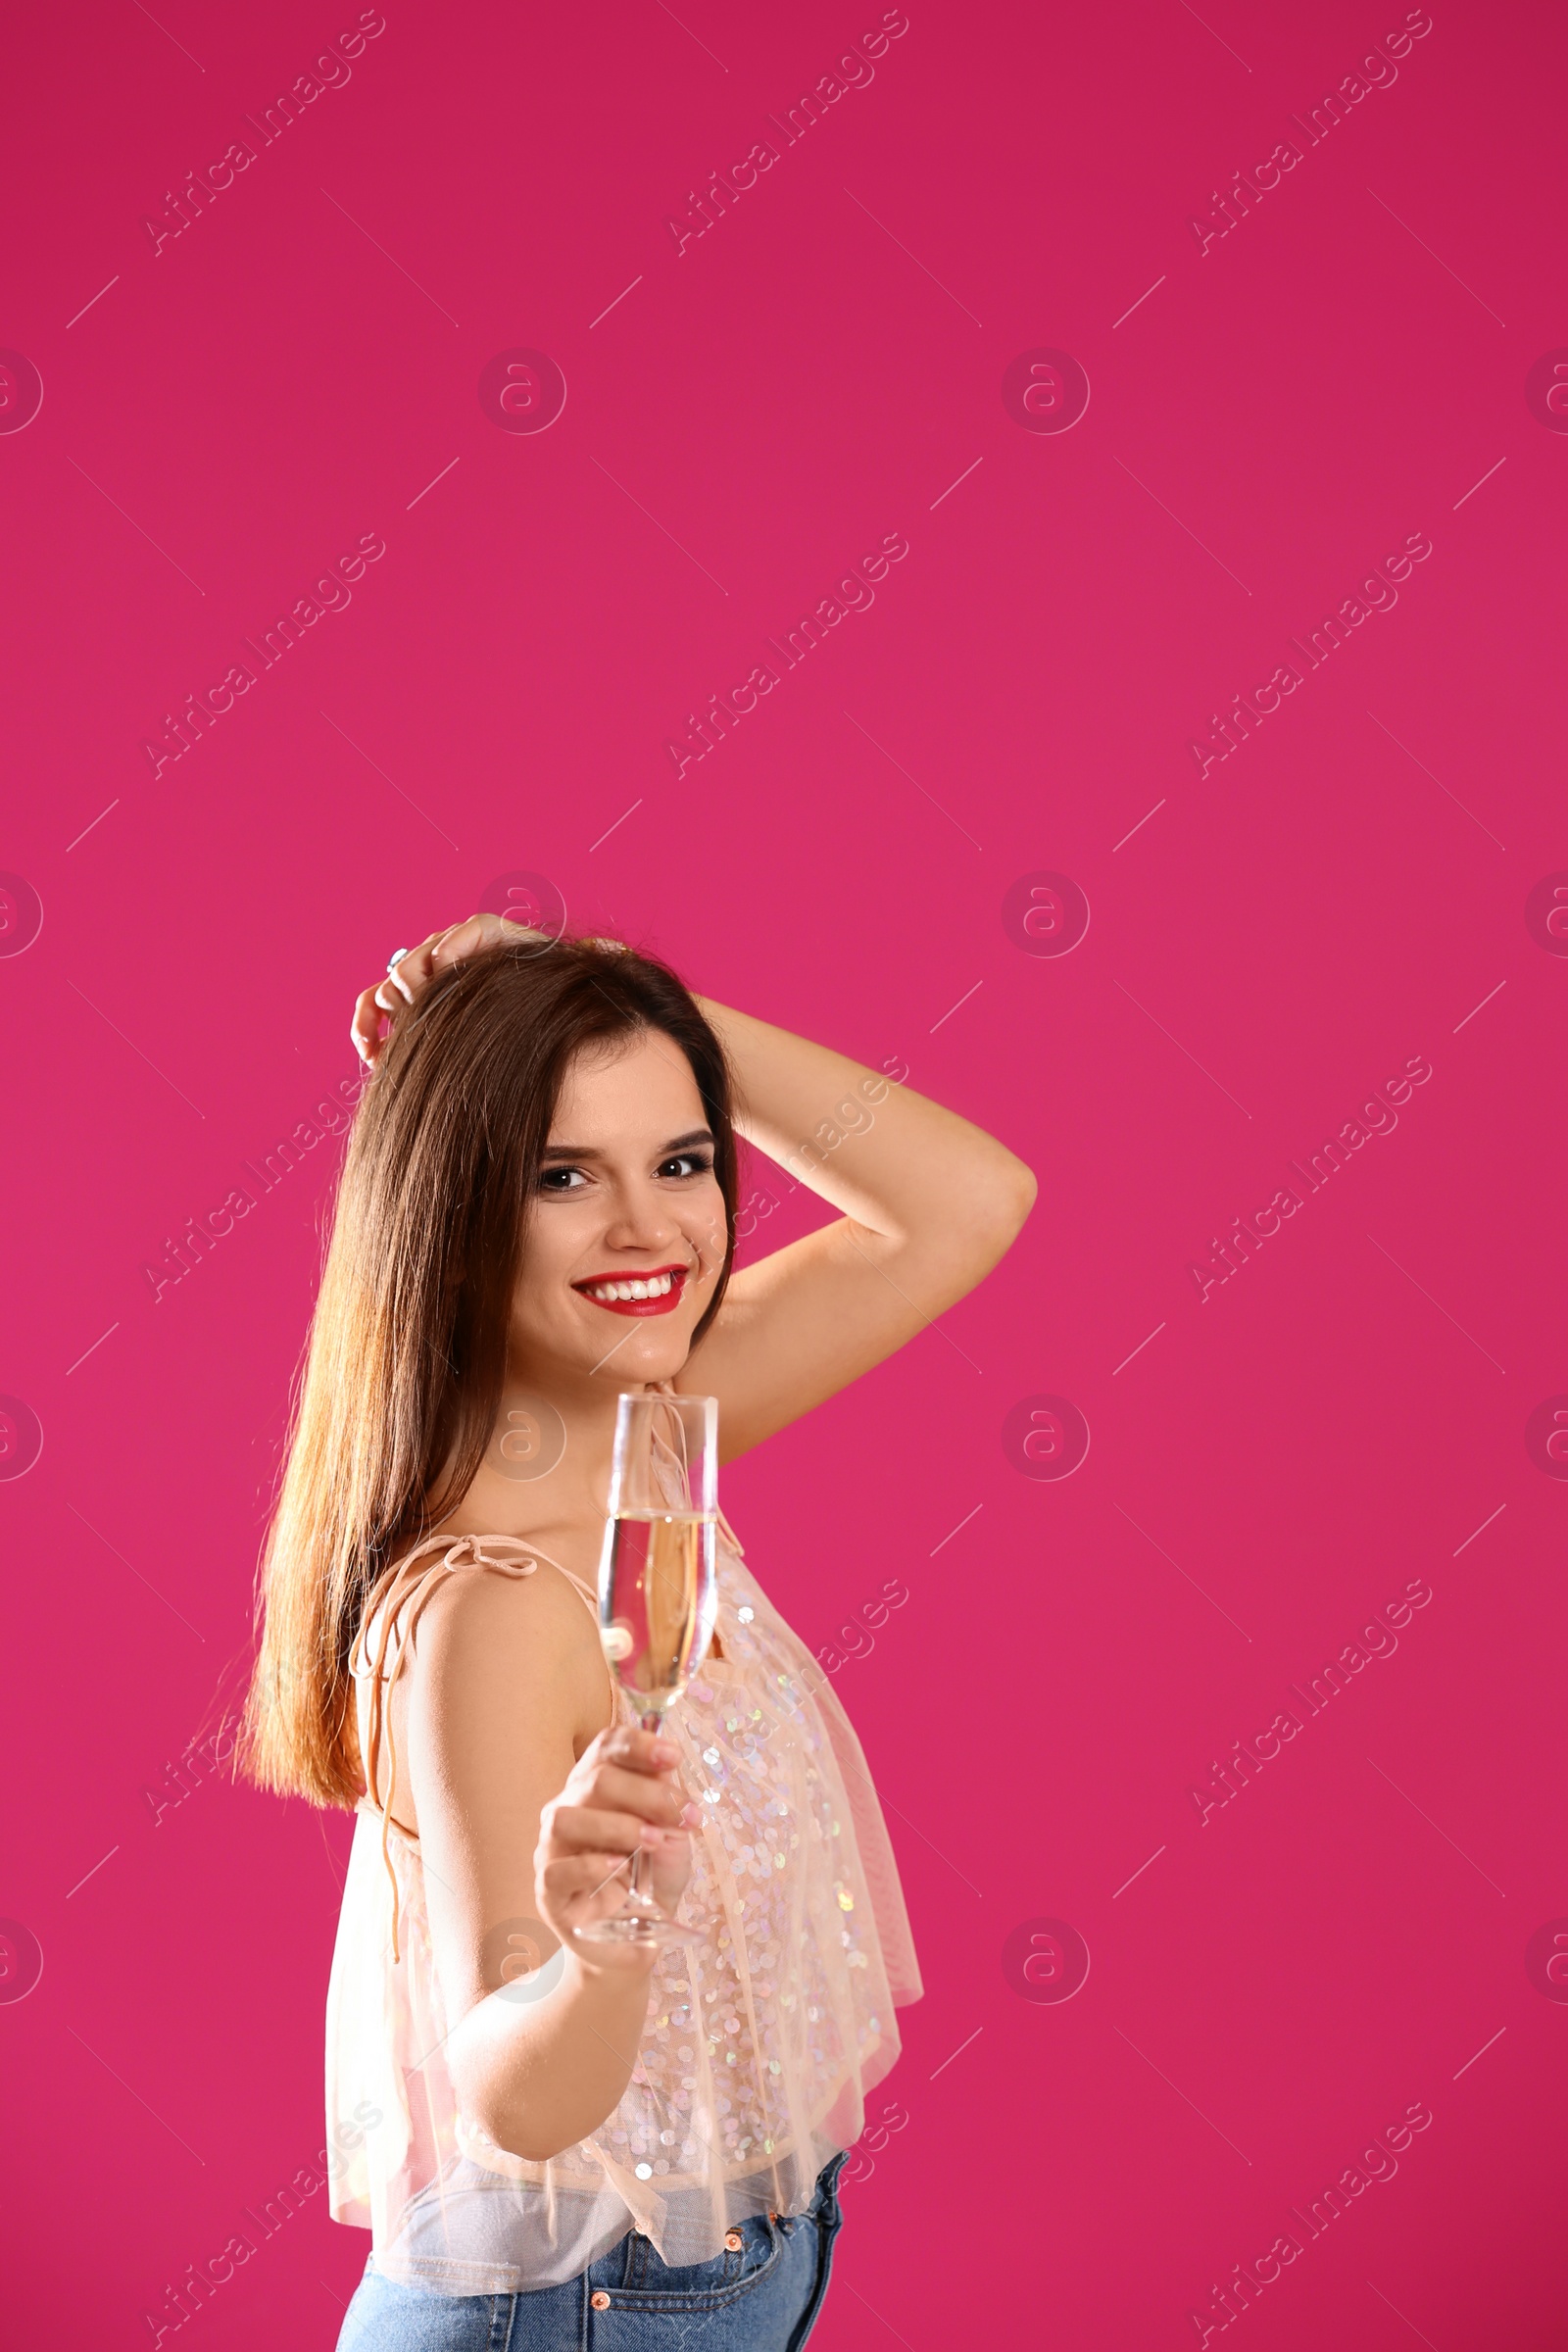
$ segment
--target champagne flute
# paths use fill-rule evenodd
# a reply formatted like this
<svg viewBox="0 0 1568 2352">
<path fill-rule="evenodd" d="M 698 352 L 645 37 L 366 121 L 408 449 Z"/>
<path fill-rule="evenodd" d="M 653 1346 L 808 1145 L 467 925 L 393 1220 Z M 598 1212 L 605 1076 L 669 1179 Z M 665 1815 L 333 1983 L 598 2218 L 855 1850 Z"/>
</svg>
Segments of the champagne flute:
<svg viewBox="0 0 1568 2352">
<path fill-rule="evenodd" d="M 642 1391 L 618 1396 L 609 1506 L 599 1584 L 601 1638 L 613 1673 L 635 1700 L 643 1729 L 658 1734 L 667 1709 L 678 1701 L 710 1642 L 716 1609 L 714 1563 L 717 1505 L 716 1398 Z M 706 1941 L 706 1932 L 671 1921 L 657 1905 L 646 1886 L 647 1857 L 641 1848 L 633 1858 L 630 1886 L 621 1909 L 577 1931 L 587 1940 L 666 1944 Z"/>
</svg>

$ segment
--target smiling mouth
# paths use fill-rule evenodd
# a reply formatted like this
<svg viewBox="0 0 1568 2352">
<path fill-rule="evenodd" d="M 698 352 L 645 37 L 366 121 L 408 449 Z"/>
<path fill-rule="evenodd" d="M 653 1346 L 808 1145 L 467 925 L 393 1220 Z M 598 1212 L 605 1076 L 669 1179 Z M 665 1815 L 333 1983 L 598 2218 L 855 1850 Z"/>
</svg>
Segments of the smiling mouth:
<svg viewBox="0 0 1568 2352">
<path fill-rule="evenodd" d="M 636 1316 L 660 1315 L 673 1311 L 680 1302 L 688 1270 L 684 1266 L 668 1266 L 634 1275 L 626 1274 L 586 1279 L 571 1286 L 590 1302 L 618 1314 Z"/>
</svg>

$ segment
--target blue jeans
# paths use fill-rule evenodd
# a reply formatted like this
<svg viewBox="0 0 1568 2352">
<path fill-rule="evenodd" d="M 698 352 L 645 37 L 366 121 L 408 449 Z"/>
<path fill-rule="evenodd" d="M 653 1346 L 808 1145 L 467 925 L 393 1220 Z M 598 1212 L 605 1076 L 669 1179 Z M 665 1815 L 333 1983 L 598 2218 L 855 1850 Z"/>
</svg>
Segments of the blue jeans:
<svg viewBox="0 0 1568 2352">
<path fill-rule="evenodd" d="M 576 2279 L 532 2292 L 454 2297 L 387 2279 L 368 2262 L 338 2339 L 337 2352 L 800 2352 L 815 2321 L 827 2286 L 835 2238 L 843 2219 L 835 2184 L 846 2158 L 840 2154 L 821 2172 L 810 2211 L 799 2217 L 748 2219 L 735 2226 L 742 2245 L 701 2265 L 667 2269 L 647 2240 L 631 2232 Z"/>
</svg>

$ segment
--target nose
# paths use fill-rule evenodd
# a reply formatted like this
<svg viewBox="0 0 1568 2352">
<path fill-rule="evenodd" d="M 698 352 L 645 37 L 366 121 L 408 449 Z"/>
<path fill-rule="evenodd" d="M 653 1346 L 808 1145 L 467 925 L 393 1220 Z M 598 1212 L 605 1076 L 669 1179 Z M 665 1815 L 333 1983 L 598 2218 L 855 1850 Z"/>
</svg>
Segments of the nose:
<svg viewBox="0 0 1568 2352">
<path fill-rule="evenodd" d="M 668 1203 L 651 1185 L 633 1181 L 617 1188 L 613 1209 L 605 1230 L 605 1243 L 611 1250 L 652 1251 L 667 1248 L 679 1232 Z M 686 1255 L 683 1248 L 677 1254 Z"/>
</svg>

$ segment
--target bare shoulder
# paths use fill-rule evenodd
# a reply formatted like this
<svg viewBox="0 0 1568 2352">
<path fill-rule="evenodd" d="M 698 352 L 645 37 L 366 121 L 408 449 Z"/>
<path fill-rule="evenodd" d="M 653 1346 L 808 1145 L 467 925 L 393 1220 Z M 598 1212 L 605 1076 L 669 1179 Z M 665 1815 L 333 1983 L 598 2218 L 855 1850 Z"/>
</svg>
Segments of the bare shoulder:
<svg viewBox="0 0 1568 2352">
<path fill-rule="evenodd" d="M 497 1565 L 461 1566 L 441 1575 L 420 1612 L 412 1654 L 427 1666 L 475 1668 L 499 1651 L 510 1671 L 528 1670 L 535 1659 L 557 1670 L 574 1651 L 598 1656 L 595 1626 L 581 1595 L 562 1573 L 542 1560 L 530 1570 Z"/>
<path fill-rule="evenodd" d="M 443 1574 L 420 1613 L 393 1705 L 409 1728 L 411 1754 L 441 1758 L 439 1772 L 513 1768 L 522 1747 L 579 1748 L 611 1720 L 608 1675 L 593 1617 L 564 1576 L 542 1561 L 530 1575 L 478 1566 Z"/>
<path fill-rule="evenodd" d="M 580 1594 L 563 1574 L 542 1560 L 530 1574 L 490 1567 L 462 1568 L 444 1576 L 420 1617 L 410 1661 L 418 1682 L 429 1688 L 450 1684 L 471 1696 L 503 1686 L 515 1698 L 586 1699 L 592 1706 L 609 1688 L 596 1625 Z"/>
</svg>

